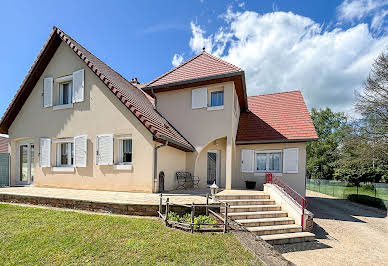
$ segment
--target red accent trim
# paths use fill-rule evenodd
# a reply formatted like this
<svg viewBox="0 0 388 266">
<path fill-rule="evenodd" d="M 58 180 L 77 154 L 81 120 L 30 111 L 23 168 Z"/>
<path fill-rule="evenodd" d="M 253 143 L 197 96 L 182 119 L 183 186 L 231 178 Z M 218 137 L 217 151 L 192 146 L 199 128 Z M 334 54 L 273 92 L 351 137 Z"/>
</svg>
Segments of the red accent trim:
<svg viewBox="0 0 388 266">
<path fill-rule="evenodd" d="M 301 207 L 302 211 L 301 221 L 302 231 L 303 229 L 304 223 L 304 219 L 305 210 L 307 206 L 307 200 L 297 192 L 293 189 L 280 178 L 275 176 L 273 173 L 266 173 L 265 176 L 265 184 L 269 183 L 275 185 L 283 191 L 287 196 L 290 199 L 299 206 Z"/>
</svg>

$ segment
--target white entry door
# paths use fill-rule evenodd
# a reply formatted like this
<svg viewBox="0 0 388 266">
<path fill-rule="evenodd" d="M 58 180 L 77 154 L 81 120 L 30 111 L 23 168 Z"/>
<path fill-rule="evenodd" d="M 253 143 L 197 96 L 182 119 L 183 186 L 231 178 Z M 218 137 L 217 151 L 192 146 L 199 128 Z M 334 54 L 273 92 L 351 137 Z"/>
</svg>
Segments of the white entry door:
<svg viewBox="0 0 388 266">
<path fill-rule="evenodd" d="M 22 142 L 18 144 L 17 155 L 18 168 L 17 177 L 17 182 L 15 182 L 19 185 L 29 185 L 33 183 L 34 177 L 34 154 L 35 156 L 34 144 L 29 141 L 25 141 L 27 142 Z"/>
<path fill-rule="evenodd" d="M 218 150 L 209 150 L 207 153 L 207 185 L 211 185 L 215 182 L 219 187 L 220 183 L 220 151 Z"/>
</svg>

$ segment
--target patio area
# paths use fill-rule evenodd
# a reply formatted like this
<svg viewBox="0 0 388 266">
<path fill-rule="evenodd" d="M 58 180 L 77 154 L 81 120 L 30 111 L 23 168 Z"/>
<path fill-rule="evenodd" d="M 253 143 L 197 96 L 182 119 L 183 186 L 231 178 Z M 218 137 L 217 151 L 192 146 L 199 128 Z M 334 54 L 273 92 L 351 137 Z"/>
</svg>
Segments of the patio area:
<svg viewBox="0 0 388 266">
<path fill-rule="evenodd" d="M 139 215 L 156 216 L 159 205 L 160 197 L 158 193 L 115 192 L 111 191 L 83 190 L 56 188 L 47 188 L 28 186 L 23 187 L 4 187 L 0 188 L 0 202 L 22 203 L 27 204 L 40 205 L 64 208 L 88 210 L 93 211 L 104 211 L 114 213 L 133 215 Z M 208 190 L 179 190 L 170 192 L 163 193 L 163 197 L 168 197 L 170 202 L 178 204 L 192 204 L 190 203 L 202 204 L 206 203 L 206 194 L 211 192 Z"/>
</svg>

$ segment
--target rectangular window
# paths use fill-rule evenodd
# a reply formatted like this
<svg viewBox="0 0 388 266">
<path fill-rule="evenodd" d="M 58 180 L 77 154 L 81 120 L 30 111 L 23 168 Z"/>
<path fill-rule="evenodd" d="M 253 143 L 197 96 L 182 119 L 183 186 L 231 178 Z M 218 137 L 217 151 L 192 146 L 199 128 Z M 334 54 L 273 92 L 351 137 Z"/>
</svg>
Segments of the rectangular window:
<svg viewBox="0 0 388 266">
<path fill-rule="evenodd" d="M 59 84 L 59 105 L 64 105 L 73 103 L 72 102 L 72 82 L 65 82 Z"/>
<path fill-rule="evenodd" d="M 263 151 L 259 151 L 261 152 L 256 152 L 256 171 L 259 172 L 281 172 L 281 152 L 279 151 L 269 151 L 267 152 Z"/>
<path fill-rule="evenodd" d="M 224 91 L 213 91 L 215 92 L 211 92 L 211 99 L 210 106 L 223 106 L 224 104 Z"/>
<path fill-rule="evenodd" d="M 130 138 L 121 138 L 123 139 L 119 139 L 119 163 L 122 164 L 132 164 L 132 139 Z"/>
<path fill-rule="evenodd" d="M 57 143 L 57 166 L 67 166 L 65 167 L 73 166 L 74 162 L 74 143 L 72 142 L 59 142 L 61 143 Z"/>
</svg>

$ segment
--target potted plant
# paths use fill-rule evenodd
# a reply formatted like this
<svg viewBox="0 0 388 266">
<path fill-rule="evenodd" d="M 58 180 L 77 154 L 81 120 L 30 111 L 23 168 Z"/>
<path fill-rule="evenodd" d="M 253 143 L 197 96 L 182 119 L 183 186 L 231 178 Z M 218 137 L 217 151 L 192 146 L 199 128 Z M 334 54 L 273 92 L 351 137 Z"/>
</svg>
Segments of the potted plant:
<svg viewBox="0 0 388 266">
<path fill-rule="evenodd" d="M 245 182 L 247 190 L 248 189 L 255 189 L 256 185 L 256 181 L 254 181 L 246 180 Z"/>
</svg>

